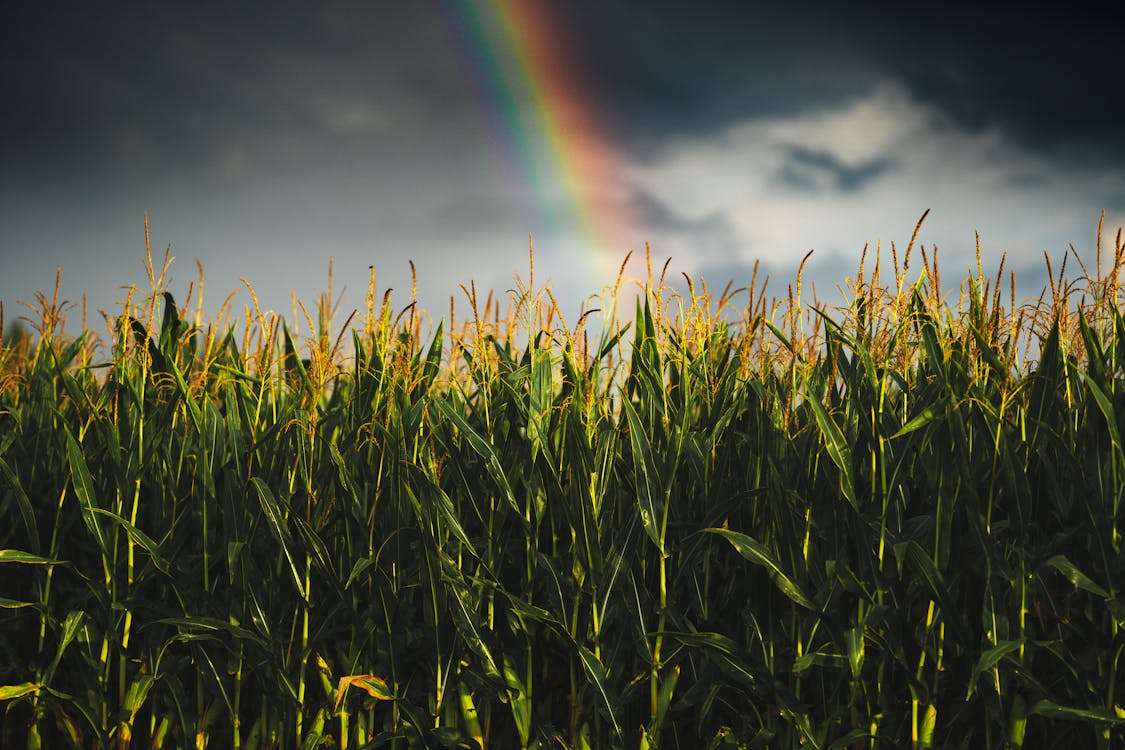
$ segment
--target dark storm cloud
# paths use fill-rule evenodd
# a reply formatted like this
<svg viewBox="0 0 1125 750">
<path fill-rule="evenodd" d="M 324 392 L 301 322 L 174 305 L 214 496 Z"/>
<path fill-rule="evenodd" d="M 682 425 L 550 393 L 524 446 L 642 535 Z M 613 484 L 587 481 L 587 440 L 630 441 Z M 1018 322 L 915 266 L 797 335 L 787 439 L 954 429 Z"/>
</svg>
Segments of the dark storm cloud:
<svg viewBox="0 0 1125 750">
<path fill-rule="evenodd" d="M 905 36 L 891 37 L 882 48 L 881 63 L 902 77 L 921 100 L 931 102 L 969 126 L 997 123 L 1033 148 L 1065 150 L 1069 157 L 1106 151 L 1125 157 L 1125 142 L 1119 134 L 1125 104 L 1117 93 L 1125 71 L 1120 52 L 1120 27 L 1109 21 L 1107 10 L 1086 4 L 1067 5 L 1051 3 L 981 3 L 971 7 L 952 6 L 918 14 L 916 29 L 925 31 L 925 43 L 921 50 Z"/>
<path fill-rule="evenodd" d="M 777 182 L 786 188 L 818 192 L 828 189 L 844 192 L 855 192 L 893 167 L 895 160 L 885 157 L 874 158 L 853 166 L 845 163 L 837 156 L 826 150 L 793 146 L 788 148 L 785 160 L 775 176 Z"/>
<path fill-rule="evenodd" d="M 103 5 L 28 4 L 6 9 L 0 27 L 0 205 L 0 298 L 9 306 L 52 283 L 59 264 L 73 300 L 89 287 L 92 305 L 108 308 L 120 298 L 118 286 L 137 279 L 144 248 L 142 213 L 151 217 L 154 253 L 172 244 L 180 279 L 193 278 L 192 258 L 201 258 L 219 302 L 244 274 L 257 284 L 264 306 L 287 310 L 290 290 L 306 295 L 322 284 L 329 255 L 337 257 L 337 271 L 356 267 L 362 288 L 368 264 L 377 264 L 381 283 L 409 289 L 406 257 L 424 264 L 453 250 L 481 256 L 475 264 L 452 262 L 430 281 L 442 294 L 476 273 L 506 278 L 510 260 L 486 249 L 508 246 L 496 238 L 510 234 L 517 249 L 528 228 L 505 223 L 506 197 L 482 144 L 481 121 L 446 50 L 434 6 L 400 0 L 376 4 L 344 3 L 320 6 L 287 2 L 257 5 L 111 3 Z"/>
<path fill-rule="evenodd" d="M 642 155 L 672 136 L 720 131 L 725 125 L 754 116 L 791 114 L 848 100 L 893 76 L 914 96 L 970 127 L 995 126 L 1039 149 L 1067 149 L 1073 158 L 1125 157 L 1125 140 L 1118 135 L 1125 104 L 1117 93 L 1123 71 L 1113 24 L 1080 9 L 1064 11 L 1043 4 L 944 4 L 939 7 L 866 4 L 863 13 L 841 3 L 778 3 L 710 2 L 706 7 L 668 0 L 629 3 L 580 0 L 558 5 L 578 66 L 630 151 Z M 309 94 L 374 102 L 393 89 L 396 107 L 444 108 L 457 92 L 434 67 L 435 50 L 449 42 L 417 22 L 434 3 L 342 3 L 320 6 L 282 2 L 271 6 L 119 3 L 89 5 L 23 4 L 7 11 L 2 36 L 0 94 L 11 106 L 0 124 L 0 153 L 7 175 L 20 168 L 43 177 L 45 167 L 67 173 L 85 165 L 118 171 L 202 165 L 221 160 L 231 141 L 252 139 L 301 140 L 312 160 L 332 154 L 332 148 L 316 149 L 309 135 L 327 130 Z"/>
<path fill-rule="evenodd" d="M 426 285 L 443 295 L 466 279 L 502 286 L 523 260 L 536 189 L 511 166 L 518 146 L 499 137 L 483 71 L 473 69 L 471 41 L 446 0 L 391 0 L 314 5 L 287 1 L 269 4 L 11 3 L 0 16 L 0 102 L 0 298 L 9 303 L 53 282 L 56 264 L 105 299 L 139 267 L 143 211 L 153 220 L 154 250 L 173 242 L 184 278 L 194 276 L 189 259 L 199 256 L 220 289 L 245 274 L 287 304 L 289 289 L 320 283 L 328 255 L 336 255 L 338 272 L 360 278 L 374 261 L 384 283 L 408 289 L 405 257 L 430 272 Z M 1000 246 L 1033 256 L 1044 246 L 1056 250 L 1104 206 L 1120 220 L 1125 141 L 1115 130 L 1123 118 L 1112 24 L 1076 12 L 1065 16 L 1026 6 L 1017 13 L 944 4 L 935 11 L 914 5 L 590 0 L 547 1 L 559 15 L 558 30 L 596 109 L 609 120 L 623 164 L 620 189 L 633 197 L 641 224 L 620 252 L 651 242 L 655 253 L 675 254 L 678 267 L 738 278 L 759 258 L 783 272 L 813 246 L 833 274 L 832 252 L 844 257 L 931 206 L 930 234 L 970 239 L 978 226 Z M 542 268 L 556 254 L 556 278 L 572 277 L 575 300 L 599 283 L 581 275 L 584 237 L 564 226 L 557 239 L 535 234 Z M 528 105 L 528 91 L 516 91 L 517 105 Z"/>
<path fill-rule="evenodd" d="M 601 98 L 601 104 L 626 137 L 628 147 L 643 154 L 670 136 L 717 132 L 727 124 L 753 116 L 790 114 L 814 105 L 819 106 L 845 100 L 867 89 L 879 73 L 867 57 L 823 19 L 819 3 L 797 13 L 780 4 L 718 2 L 705 6 L 674 2 L 626 3 L 594 3 L 587 1 L 564 5 L 573 38 L 582 40 L 583 56 L 579 63 Z"/>
<path fill-rule="evenodd" d="M 1119 29 L 1101 9 L 1045 3 L 997 3 L 889 4 L 716 2 L 701 6 L 668 0 L 645 3 L 569 3 L 568 14 L 589 52 L 585 65 L 620 128 L 642 144 L 681 134 L 720 129 L 727 123 L 765 114 L 789 114 L 846 100 L 891 77 L 904 85 L 912 96 L 951 116 L 957 125 L 974 129 L 998 126 L 1010 137 L 1036 150 L 1060 150 L 1070 158 L 1125 157 L 1125 140 L 1119 136 L 1125 102 L 1118 94 L 1125 71 L 1120 52 Z"/>
<path fill-rule="evenodd" d="M 281 3 L 267 7 L 114 3 L 69 7 L 32 3 L 11 14 L 3 28 L 1 96 L 13 105 L 0 123 L 0 151 L 5 175 L 46 179 L 132 174 L 172 169 L 189 172 L 229 161 L 232 143 L 260 152 L 267 159 L 314 163 L 343 152 L 350 126 L 364 125 L 364 113 L 354 109 L 354 102 L 412 116 L 427 108 L 435 112 L 450 98 L 428 61 L 427 48 L 436 40 L 419 37 L 415 11 L 407 4 L 316 6 Z M 344 101 L 353 106 L 351 112 L 333 108 Z M 377 124 L 369 113 L 366 124 Z"/>
</svg>

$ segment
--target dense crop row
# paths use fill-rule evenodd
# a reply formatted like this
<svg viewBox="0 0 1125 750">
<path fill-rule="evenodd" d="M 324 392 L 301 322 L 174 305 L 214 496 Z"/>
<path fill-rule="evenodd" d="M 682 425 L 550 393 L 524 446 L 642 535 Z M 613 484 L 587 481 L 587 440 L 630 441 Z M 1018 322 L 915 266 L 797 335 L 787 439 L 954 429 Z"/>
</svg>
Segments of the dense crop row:
<svg viewBox="0 0 1125 750">
<path fill-rule="evenodd" d="M 64 336 L 46 303 L 42 336 L 0 349 L 0 746 L 48 747 L 558 747 L 1113 747 L 1125 741 L 1119 687 L 1125 618 L 1121 525 L 1125 477 L 1125 323 L 1116 279 L 1124 258 L 1119 236 L 1111 270 L 1068 284 L 1060 271 L 1045 299 L 1020 309 L 977 271 L 949 303 L 930 257 L 912 282 L 896 259 L 889 283 L 861 268 L 847 307 L 824 313 L 802 305 L 800 286 L 770 301 L 753 284 L 740 295 L 674 294 L 650 277 L 628 325 L 610 322 L 596 335 L 558 325 L 557 307 L 528 284 L 504 321 L 491 306 L 454 331 L 450 320 L 422 340 L 418 312 L 371 308 L 355 327 L 332 332 L 325 303 L 311 335 L 296 338 L 278 318 L 248 310 L 241 327 L 192 323 L 158 285 L 150 308 L 119 318 L 100 366 L 89 335 Z"/>
</svg>

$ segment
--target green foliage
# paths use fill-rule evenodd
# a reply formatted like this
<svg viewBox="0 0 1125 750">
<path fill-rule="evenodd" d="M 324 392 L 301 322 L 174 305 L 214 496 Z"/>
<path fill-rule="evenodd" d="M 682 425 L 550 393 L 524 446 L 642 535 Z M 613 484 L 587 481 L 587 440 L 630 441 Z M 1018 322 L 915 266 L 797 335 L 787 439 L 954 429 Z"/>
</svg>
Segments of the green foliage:
<svg viewBox="0 0 1125 750">
<path fill-rule="evenodd" d="M 522 287 L 504 327 L 489 305 L 459 329 L 445 320 L 424 346 L 417 312 L 370 305 L 345 354 L 323 302 L 309 337 L 270 315 L 249 315 L 240 344 L 236 326 L 191 322 L 164 290 L 118 319 L 107 361 L 97 365 L 92 334 L 67 339 L 50 321 L 37 342 L 5 343 L 0 359 L 0 741 L 3 747 L 737 747 L 1115 747 L 1125 741 L 1119 683 L 1125 614 L 1117 589 L 1125 579 L 1122 539 L 1125 326 L 1116 283 L 1121 248 L 1110 278 L 1085 278 L 1086 301 L 1073 305 L 1061 276 L 1051 298 L 1026 308 L 1004 307 L 979 272 L 966 280 L 958 306 L 948 306 L 931 263 L 911 286 L 896 265 L 893 284 L 860 272 L 847 307 L 831 311 L 804 308 L 799 292 L 770 302 L 751 284 L 741 313 L 732 299 L 648 286 L 627 325 L 609 317 L 594 346 L 585 329 L 551 325 L 559 311 Z"/>
</svg>

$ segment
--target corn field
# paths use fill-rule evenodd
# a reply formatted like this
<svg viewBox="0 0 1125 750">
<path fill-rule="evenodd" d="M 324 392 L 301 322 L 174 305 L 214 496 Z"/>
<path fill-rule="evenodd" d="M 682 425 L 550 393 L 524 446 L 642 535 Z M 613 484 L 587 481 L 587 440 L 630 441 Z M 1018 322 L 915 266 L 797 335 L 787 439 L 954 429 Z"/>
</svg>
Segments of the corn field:
<svg viewBox="0 0 1125 750">
<path fill-rule="evenodd" d="M 633 295 L 623 273 L 595 312 L 565 322 L 550 289 L 522 283 L 505 304 L 465 288 L 469 315 L 430 322 L 413 304 L 396 310 L 371 279 L 366 308 L 337 325 L 329 293 L 288 320 L 252 306 L 207 322 L 187 302 L 180 308 L 149 259 L 153 290 L 129 299 L 103 332 L 66 333 L 59 299 L 38 295 L 37 334 L 0 347 L 0 746 L 7 748 L 881 748 L 1120 747 L 1125 741 L 1122 676 L 1125 569 L 1120 528 L 1125 518 L 1125 318 L 1118 276 L 1125 262 L 1121 233 L 1104 253 L 1099 230 L 1097 269 L 1048 268 L 1051 284 L 1037 300 L 1017 304 L 1014 276 L 977 269 L 951 290 L 942 288 L 936 254 L 916 245 L 866 257 L 837 307 L 807 301 L 800 275 L 784 294 L 769 296 L 760 280 L 717 297 L 690 278 L 680 293 L 650 268 Z"/>
</svg>

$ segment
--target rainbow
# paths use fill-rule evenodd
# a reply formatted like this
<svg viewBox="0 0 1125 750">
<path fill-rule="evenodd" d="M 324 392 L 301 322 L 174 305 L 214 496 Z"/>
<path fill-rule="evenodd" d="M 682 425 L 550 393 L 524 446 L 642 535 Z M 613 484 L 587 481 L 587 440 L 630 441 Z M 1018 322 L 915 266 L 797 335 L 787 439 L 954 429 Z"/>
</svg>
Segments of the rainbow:
<svg viewBox="0 0 1125 750">
<path fill-rule="evenodd" d="M 518 208 L 530 234 L 550 238 L 579 231 L 582 248 L 570 250 L 581 254 L 601 284 L 617 270 L 617 264 L 639 237 L 625 178 L 623 163 L 603 116 L 595 108 L 564 25 L 549 4 L 540 0 L 496 0 L 492 2 L 443 2 L 446 31 L 464 65 L 463 76 L 487 119 L 494 162 L 516 186 L 524 204 Z"/>
</svg>

